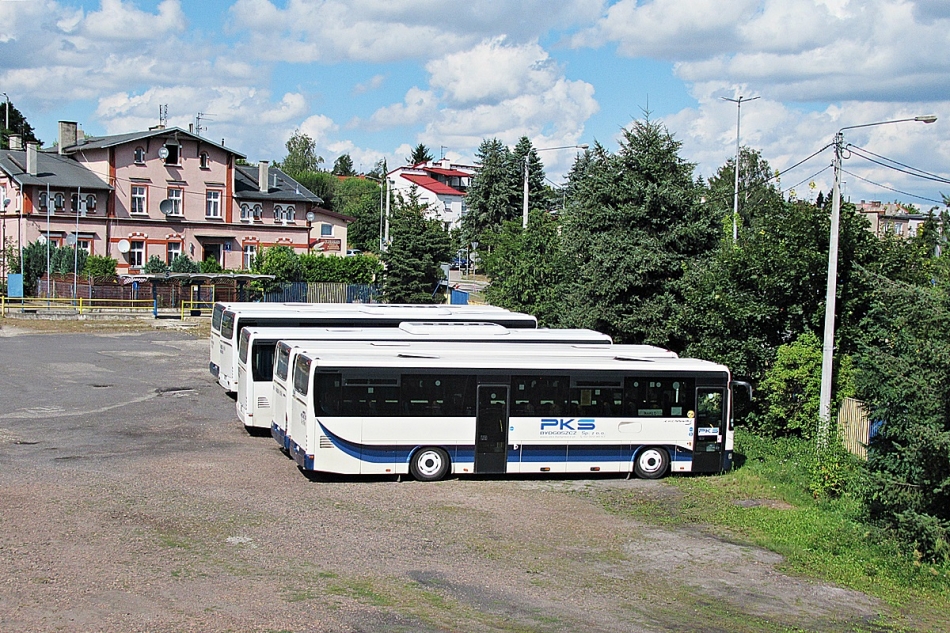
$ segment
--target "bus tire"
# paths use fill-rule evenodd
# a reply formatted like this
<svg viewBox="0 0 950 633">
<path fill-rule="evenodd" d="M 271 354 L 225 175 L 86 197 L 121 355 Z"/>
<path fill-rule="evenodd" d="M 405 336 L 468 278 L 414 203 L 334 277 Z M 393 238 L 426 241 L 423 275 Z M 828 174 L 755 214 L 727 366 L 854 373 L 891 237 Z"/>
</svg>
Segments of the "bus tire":
<svg viewBox="0 0 950 633">
<path fill-rule="evenodd" d="M 450 467 L 450 462 L 448 454 L 442 448 L 430 447 L 422 447 L 413 454 L 410 464 L 410 471 L 414 478 L 420 481 L 437 481 L 442 479 L 448 474 Z"/>
<path fill-rule="evenodd" d="M 660 479 L 666 474 L 669 468 L 670 460 L 668 451 L 661 447 L 646 447 L 636 455 L 634 463 L 634 471 L 638 477 L 645 479 Z"/>
</svg>

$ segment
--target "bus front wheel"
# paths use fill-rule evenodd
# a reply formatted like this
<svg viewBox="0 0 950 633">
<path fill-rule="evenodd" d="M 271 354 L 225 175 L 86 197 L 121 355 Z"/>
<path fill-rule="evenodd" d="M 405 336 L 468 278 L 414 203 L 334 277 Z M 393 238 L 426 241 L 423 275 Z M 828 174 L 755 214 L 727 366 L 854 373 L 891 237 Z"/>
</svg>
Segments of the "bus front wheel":
<svg viewBox="0 0 950 633">
<path fill-rule="evenodd" d="M 414 454 L 410 464 L 410 469 L 412 474 L 417 480 L 424 481 L 436 481 L 445 477 L 449 470 L 450 463 L 448 454 L 443 449 L 430 447 L 420 449 Z"/>
<path fill-rule="evenodd" d="M 656 447 L 647 447 L 640 452 L 635 459 L 634 470 L 638 477 L 646 479 L 659 479 L 665 475 L 669 466 L 669 454 L 664 448 Z"/>
</svg>

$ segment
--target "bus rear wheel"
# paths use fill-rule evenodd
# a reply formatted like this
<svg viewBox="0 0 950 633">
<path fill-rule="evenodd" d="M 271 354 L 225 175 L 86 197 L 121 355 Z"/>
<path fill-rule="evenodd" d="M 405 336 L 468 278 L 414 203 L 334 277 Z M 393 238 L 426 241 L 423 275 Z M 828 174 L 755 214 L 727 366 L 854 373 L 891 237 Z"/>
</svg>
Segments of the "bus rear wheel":
<svg viewBox="0 0 950 633">
<path fill-rule="evenodd" d="M 450 465 L 449 455 L 442 449 L 433 447 L 426 447 L 418 450 L 413 456 L 410 465 L 410 471 L 414 478 L 421 481 L 437 481 L 443 479 L 448 473 Z"/>
<path fill-rule="evenodd" d="M 647 447 L 640 452 L 636 457 L 634 464 L 634 470 L 637 476 L 644 479 L 658 479 L 663 477 L 667 472 L 669 465 L 669 454 L 664 448 L 658 447 Z"/>
</svg>

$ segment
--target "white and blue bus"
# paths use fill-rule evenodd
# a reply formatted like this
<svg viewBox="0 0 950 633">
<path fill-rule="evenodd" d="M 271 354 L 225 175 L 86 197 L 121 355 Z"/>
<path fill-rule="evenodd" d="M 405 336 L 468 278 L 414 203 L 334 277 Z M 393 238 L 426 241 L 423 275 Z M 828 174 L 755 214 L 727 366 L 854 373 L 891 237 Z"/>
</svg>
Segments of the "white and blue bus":
<svg viewBox="0 0 950 633">
<path fill-rule="evenodd" d="M 286 340 L 278 342 L 273 375 L 271 397 L 272 414 L 271 435 L 289 456 L 293 437 L 289 422 L 293 402 L 292 371 L 299 355 L 305 353 L 339 353 L 344 350 L 353 354 L 374 354 L 382 350 L 414 354 L 429 354 L 441 352 L 448 341 L 439 342 L 411 340 L 404 338 L 400 340 L 380 340 L 355 344 L 346 340 L 306 341 Z M 496 341 L 505 342 L 507 346 L 517 345 L 514 349 L 531 357 L 563 355 L 568 348 L 574 353 L 596 356 L 622 357 L 630 359 L 651 358 L 679 358 L 675 352 L 651 345 L 612 345 L 608 336 L 592 330 L 557 330 L 560 341 L 542 340 L 528 340 L 533 332 L 546 332 L 550 330 L 508 330 L 513 334 L 518 334 L 520 340 Z M 471 353 L 494 354 L 498 347 L 483 345 L 484 341 L 468 340 L 458 340 L 454 343 L 469 343 L 463 348 Z M 566 340 L 572 337 L 582 339 L 599 337 L 604 337 L 598 340 Z M 405 324 L 401 327 L 412 328 L 418 324 Z"/>
<path fill-rule="evenodd" d="M 565 348 L 560 356 L 532 355 L 532 346 L 512 344 L 481 351 L 446 343 L 441 350 L 404 349 L 366 353 L 329 350 L 298 354 L 293 369 L 293 396 L 288 428 L 291 455 L 302 469 L 341 474 L 411 474 L 419 480 L 437 480 L 451 474 L 632 472 L 642 478 L 660 478 L 669 472 L 718 473 L 732 467 L 731 395 L 733 384 L 726 366 L 695 359 L 603 354 L 603 350 Z"/>
<path fill-rule="evenodd" d="M 278 342 L 292 338 L 294 345 L 316 350 L 322 342 L 341 341 L 384 341 L 447 342 L 451 341 L 498 342 L 612 344 L 609 335 L 586 329 L 532 329 L 528 328 L 510 329 L 494 323 L 476 322 L 405 322 L 394 328 L 294 328 L 244 327 L 239 336 L 236 409 L 239 418 L 248 429 L 255 428 L 272 429 L 272 420 L 275 400 L 272 396 L 275 359 Z M 283 421 L 285 411 L 279 411 L 279 418 Z"/>
<path fill-rule="evenodd" d="M 379 304 L 309 304 L 305 306 L 286 307 L 278 304 L 272 310 L 256 308 L 249 311 L 227 308 L 222 311 L 219 333 L 217 340 L 217 355 L 212 348 L 212 366 L 217 359 L 217 382 L 229 392 L 235 392 L 237 388 L 238 337 L 242 328 L 255 326 L 272 327 L 396 327 L 402 322 L 425 321 L 453 321 L 490 322 L 513 328 L 537 328 L 537 319 L 530 315 L 511 312 L 496 307 L 435 305 L 429 306 L 414 306 Z M 215 336 L 210 343 L 214 346 Z M 210 369 L 215 374 L 215 366 Z"/>
</svg>

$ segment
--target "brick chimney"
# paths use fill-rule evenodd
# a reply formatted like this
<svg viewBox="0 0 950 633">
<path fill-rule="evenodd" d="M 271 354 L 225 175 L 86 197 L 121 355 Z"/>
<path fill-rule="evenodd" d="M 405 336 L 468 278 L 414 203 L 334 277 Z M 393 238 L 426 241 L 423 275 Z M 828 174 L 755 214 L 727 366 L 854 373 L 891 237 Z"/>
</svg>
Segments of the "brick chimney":
<svg viewBox="0 0 950 633">
<path fill-rule="evenodd" d="M 58 149 L 60 155 L 65 153 L 65 148 L 76 145 L 78 140 L 78 126 L 76 122 L 63 121 L 59 121 L 59 140 Z"/>
<path fill-rule="evenodd" d="M 29 175 L 33 176 L 37 176 L 37 162 L 38 158 L 37 151 L 37 143 L 27 143 L 26 156 L 26 170 Z"/>
<path fill-rule="evenodd" d="M 269 170 L 269 161 L 259 161 L 259 191 L 266 194 L 269 190 L 268 178 Z"/>
</svg>

